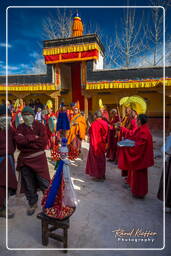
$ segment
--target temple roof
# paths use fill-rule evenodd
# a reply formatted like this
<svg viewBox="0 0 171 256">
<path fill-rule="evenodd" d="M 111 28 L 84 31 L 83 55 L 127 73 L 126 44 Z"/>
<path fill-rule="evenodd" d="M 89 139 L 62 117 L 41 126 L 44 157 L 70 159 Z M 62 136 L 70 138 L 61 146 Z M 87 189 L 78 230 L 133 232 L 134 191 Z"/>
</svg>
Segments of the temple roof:
<svg viewBox="0 0 171 256">
<path fill-rule="evenodd" d="M 59 39 L 47 40 L 43 41 L 43 47 L 45 48 L 58 47 L 81 44 L 92 43 L 96 43 L 98 44 L 100 48 L 104 55 L 105 50 L 103 45 L 98 36 L 96 35 L 98 34 L 89 34 L 87 35 L 75 37 L 72 37 Z"/>
<path fill-rule="evenodd" d="M 47 65 L 47 73 L 45 74 L 38 74 L 30 75 L 32 74 L 26 75 L 9 75 L 8 78 L 8 84 L 31 84 L 31 83 L 35 84 L 42 83 L 42 84 L 47 83 L 52 83 L 52 65 Z M 5 84 L 6 82 L 6 76 L 0 76 L 0 84 Z"/>
<path fill-rule="evenodd" d="M 147 67 L 122 69 L 116 69 L 104 70 L 106 69 L 100 70 L 93 70 L 93 63 L 92 61 L 88 61 L 87 64 L 87 80 L 88 82 L 105 81 L 110 81 L 117 80 L 121 81 L 128 80 L 135 80 L 152 79 L 150 78 L 158 79 L 163 78 L 163 67 Z M 171 78 L 171 66 L 165 68 L 166 73 L 166 77 L 167 77 Z"/>
</svg>

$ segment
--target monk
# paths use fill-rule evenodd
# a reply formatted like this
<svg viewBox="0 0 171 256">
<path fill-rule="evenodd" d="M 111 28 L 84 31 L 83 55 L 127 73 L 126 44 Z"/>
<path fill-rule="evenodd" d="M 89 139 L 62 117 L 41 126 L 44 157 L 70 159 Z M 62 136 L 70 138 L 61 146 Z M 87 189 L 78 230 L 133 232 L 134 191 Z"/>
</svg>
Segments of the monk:
<svg viewBox="0 0 171 256">
<path fill-rule="evenodd" d="M 112 109 L 110 112 L 110 122 L 109 126 L 108 143 L 108 147 L 106 157 L 107 157 L 109 161 L 116 161 L 117 144 L 117 135 L 115 127 L 115 125 L 119 120 L 119 118 L 117 114 L 117 110 L 116 109 Z"/>
<path fill-rule="evenodd" d="M 44 151 L 48 142 L 47 134 L 44 125 L 40 123 L 36 120 L 34 120 L 34 115 L 35 115 L 34 111 L 31 107 L 27 106 L 22 111 L 22 115 L 24 122 L 23 124 L 19 125 L 16 131 L 15 139 L 17 146 L 20 151 L 17 161 L 17 170 L 21 172 L 21 184 L 24 188 L 26 197 L 28 201 L 29 206 L 27 211 L 27 215 L 33 215 L 37 206 L 38 197 L 37 192 L 37 188 L 40 188 L 43 193 L 48 186 L 50 179 L 47 161 L 46 155 Z"/>
<path fill-rule="evenodd" d="M 108 122 L 109 122 L 109 113 L 108 113 L 106 105 L 103 105 L 100 109 L 100 110 L 102 114 L 102 119 Z"/>
<path fill-rule="evenodd" d="M 123 119 L 121 124 L 122 126 L 122 128 L 120 134 L 121 139 L 127 138 L 127 134 L 133 134 L 137 127 L 137 115 L 136 111 L 132 109 L 129 107 L 127 107 L 126 110 L 126 115 Z M 122 170 L 121 174 L 123 178 L 124 176 L 125 178 L 125 183 L 127 184 L 128 171 L 126 170 Z"/>
<path fill-rule="evenodd" d="M 128 170 L 129 172 L 128 182 L 131 189 L 132 195 L 139 198 L 144 198 L 145 196 L 148 192 L 148 175 L 147 168 L 154 165 L 153 147 L 152 136 L 150 131 L 147 125 L 147 116 L 143 114 L 140 114 L 137 119 L 137 123 L 138 127 L 135 131 L 134 134 L 127 135 L 127 138 L 132 140 L 136 142 L 134 147 L 123 147 L 119 149 L 118 166 L 120 169 L 124 170 Z"/>
<path fill-rule="evenodd" d="M 81 154 L 81 141 L 85 139 L 86 131 L 86 127 L 87 127 L 85 118 L 80 112 L 78 104 L 76 104 L 73 108 L 74 114 L 73 112 L 73 116 L 70 122 L 70 128 L 68 136 L 68 144 L 71 151 L 73 150 L 77 150 L 79 154 L 80 152 Z"/>
<path fill-rule="evenodd" d="M 0 108 L 0 217 L 6 217 L 6 211 L 5 207 L 6 203 L 6 151 L 6 105 L 1 105 Z M 11 119 L 11 113 L 9 109 L 8 110 L 8 116 L 7 120 L 8 128 L 8 193 L 10 194 L 14 194 L 17 188 L 17 182 L 15 173 L 14 154 L 16 147 L 14 139 L 14 135 L 15 133 L 13 129 L 10 125 Z M 9 210 L 11 209 L 8 209 L 8 213 L 7 217 L 10 218 L 14 217 L 14 213 Z"/>
<path fill-rule="evenodd" d="M 106 158 L 105 156 L 107 139 L 108 135 L 108 126 L 107 122 L 102 119 L 102 115 L 101 111 L 97 111 L 95 114 L 95 119 L 94 123 L 93 121 L 89 130 L 90 142 L 90 146 L 87 160 L 86 169 L 86 174 L 88 174 L 93 177 L 97 180 L 103 180 L 105 179 L 106 165 Z"/>
</svg>

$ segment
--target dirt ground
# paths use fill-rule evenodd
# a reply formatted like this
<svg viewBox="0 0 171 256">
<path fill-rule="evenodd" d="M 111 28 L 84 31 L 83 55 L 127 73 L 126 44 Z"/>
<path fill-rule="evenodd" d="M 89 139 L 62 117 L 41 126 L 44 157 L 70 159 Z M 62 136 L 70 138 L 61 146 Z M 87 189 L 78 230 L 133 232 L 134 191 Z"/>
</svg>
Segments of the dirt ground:
<svg viewBox="0 0 171 256">
<path fill-rule="evenodd" d="M 144 200 L 133 198 L 129 190 L 125 188 L 120 171 L 115 164 L 111 162 L 107 162 L 106 179 L 104 182 L 96 182 L 90 177 L 85 174 L 85 167 L 89 144 L 84 141 L 82 145 L 82 159 L 78 159 L 72 162 L 70 169 L 78 200 L 78 206 L 76 211 L 70 219 L 70 225 L 68 243 L 70 248 L 74 250 L 68 251 L 68 255 L 119 255 L 156 255 L 154 256 L 162 255 L 171 256 L 171 247 L 168 240 L 171 239 L 171 214 L 166 214 L 166 246 L 165 250 L 160 250 L 163 246 L 163 215 L 162 202 L 158 200 L 156 196 L 158 189 L 162 168 L 162 157 L 160 151 L 162 144 L 162 137 L 158 136 L 153 137 L 155 153 L 155 165 L 149 169 L 149 192 Z M 10 250 L 5 249 L 6 245 L 5 240 L 5 220 L 1 218 L 0 222 L 1 238 L 0 236 L 1 256 L 36 255 L 63 255 L 63 252 L 57 251 L 53 251 L 62 247 L 60 243 L 50 239 L 47 248 L 41 244 L 41 222 L 36 218 L 36 214 L 41 211 L 40 203 L 35 215 L 31 216 L 26 216 L 26 211 L 27 203 L 24 196 L 18 197 L 14 196 L 9 199 L 9 206 L 15 213 L 15 218 L 8 221 L 8 239 L 7 244 Z M 115 230 L 123 229 L 129 233 L 132 229 L 137 230 L 156 232 L 157 234 L 151 238 L 155 240 L 141 241 L 133 240 L 131 241 L 119 240 Z M 54 166 L 49 157 L 49 152 L 46 153 L 49 160 L 49 168 L 52 177 L 54 173 Z M 148 251 L 132 251 L 131 249 L 144 248 Z M 103 248 L 103 251 L 92 251 L 91 249 L 98 249 Z M 80 251 L 86 248 L 90 248 L 89 251 Z M 149 250 L 154 247 L 155 253 Z M 109 251 L 109 249 L 117 249 L 117 251 Z M 18 248 L 24 251 L 14 251 Z M 79 251 L 73 249 L 78 247 Z M 40 251 L 46 249 L 51 251 Z M 126 251 L 119 249 L 120 248 L 126 249 Z M 33 248 L 33 252 L 28 250 Z M 41 198 L 41 192 L 38 197 Z M 34 248 L 40 248 L 35 250 Z"/>
</svg>

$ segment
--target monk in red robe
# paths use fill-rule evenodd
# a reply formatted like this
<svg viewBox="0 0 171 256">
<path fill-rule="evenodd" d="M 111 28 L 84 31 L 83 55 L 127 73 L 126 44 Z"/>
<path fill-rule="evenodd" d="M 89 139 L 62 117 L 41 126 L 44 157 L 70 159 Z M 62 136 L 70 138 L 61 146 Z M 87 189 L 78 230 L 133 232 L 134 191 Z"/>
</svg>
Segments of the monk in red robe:
<svg viewBox="0 0 171 256">
<path fill-rule="evenodd" d="M 134 133 L 129 135 L 127 133 L 127 138 L 132 140 L 136 142 L 134 147 L 123 147 L 119 149 L 118 167 L 121 169 L 129 171 L 129 175 L 128 182 L 130 186 L 132 194 L 136 197 L 143 198 L 148 192 L 148 177 L 147 168 L 154 165 L 153 148 L 152 136 L 150 131 L 146 123 L 147 123 L 147 119 L 146 115 L 142 114 L 140 114 L 137 119 L 138 128 L 136 129 Z"/>
<path fill-rule="evenodd" d="M 114 161 L 116 160 L 117 144 L 117 140 L 118 140 L 116 131 L 115 126 L 115 125 L 119 120 L 119 116 L 117 115 L 117 111 L 116 109 L 112 109 L 110 112 L 110 122 L 109 126 L 108 143 L 108 147 L 106 157 L 107 157 L 109 161 Z"/>
<path fill-rule="evenodd" d="M 127 107 L 126 110 L 126 115 L 122 121 L 122 127 L 120 131 L 120 135 L 121 139 L 127 138 L 127 134 L 133 134 L 134 132 L 137 128 L 137 114 L 135 110 L 133 110 L 129 107 Z M 121 174 L 124 178 L 125 176 L 125 183 L 127 183 L 128 171 L 129 170 L 122 170 Z"/>
<path fill-rule="evenodd" d="M 100 110 L 102 114 L 102 119 L 108 122 L 109 122 L 110 118 L 109 117 L 109 113 L 108 113 L 106 105 L 103 105 L 100 109 Z"/>
<path fill-rule="evenodd" d="M 47 161 L 46 155 L 44 151 L 48 142 L 47 134 L 44 125 L 40 123 L 36 120 L 34 120 L 34 113 L 33 109 L 27 106 L 22 111 L 22 115 L 24 122 L 23 124 L 19 125 L 17 129 L 15 138 L 18 148 L 20 152 L 17 163 L 17 168 L 21 173 L 21 184 L 24 188 L 26 197 L 28 201 L 29 205 L 27 212 L 27 215 L 33 215 L 37 206 L 38 197 L 37 192 L 37 188 L 39 188 L 44 192 L 47 188 L 49 184 L 50 179 Z"/>
<path fill-rule="evenodd" d="M 105 178 L 106 164 L 106 158 L 105 156 L 107 139 L 108 135 L 108 126 L 107 122 L 102 119 L 102 115 L 101 111 L 97 111 L 95 114 L 95 120 L 96 121 L 92 122 L 90 129 L 89 127 L 90 145 L 86 167 L 86 174 L 88 174 L 93 177 L 100 180 L 104 180 Z"/>
<path fill-rule="evenodd" d="M 6 200 L 6 159 L 6 105 L 1 105 L 0 108 L 0 217 L 6 217 L 6 208 L 5 210 Z M 17 182 L 15 173 L 14 154 L 16 146 L 15 145 L 14 136 L 15 132 L 14 131 L 10 125 L 11 118 L 11 114 L 9 110 L 8 111 L 8 115 L 7 122 L 9 127 L 8 130 L 8 193 L 11 194 L 15 193 L 15 192 L 17 188 Z M 8 208 L 8 218 L 12 218 L 14 216 L 14 212 L 13 214 Z"/>
</svg>

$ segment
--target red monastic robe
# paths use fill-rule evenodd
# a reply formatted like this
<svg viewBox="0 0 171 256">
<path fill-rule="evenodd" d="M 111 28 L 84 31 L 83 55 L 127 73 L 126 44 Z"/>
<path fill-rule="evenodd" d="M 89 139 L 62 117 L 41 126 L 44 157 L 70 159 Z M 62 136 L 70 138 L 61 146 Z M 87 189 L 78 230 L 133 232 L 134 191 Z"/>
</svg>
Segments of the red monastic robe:
<svg viewBox="0 0 171 256">
<path fill-rule="evenodd" d="M 21 151 L 18 158 L 17 165 L 17 171 L 18 169 L 19 171 L 22 166 L 27 166 L 31 168 L 34 171 L 41 177 L 50 181 L 50 179 L 47 160 L 45 152 L 43 152 L 48 142 L 48 139 L 45 126 L 37 121 L 34 121 L 33 126 L 32 128 L 24 124 L 19 125 L 17 129 L 15 138 L 18 149 Z M 28 158 L 26 158 L 34 153 L 36 153 L 41 152 L 42 150 L 42 154 L 32 157 Z M 34 137 L 39 135 L 39 138 Z M 19 135 L 22 134 L 23 136 Z"/>
<path fill-rule="evenodd" d="M 100 179 L 105 177 L 106 165 L 106 160 L 105 156 L 107 139 L 108 133 L 108 126 L 107 122 L 99 118 L 100 119 L 96 119 L 91 125 L 90 130 L 89 128 L 90 143 L 90 147 L 87 160 L 86 169 L 86 174 L 90 174 L 89 175 Z"/>
<path fill-rule="evenodd" d="M 3 207 L 4 199 L 5 201 L 6 191 L 5 189 L 6 185 L 6 129 L 4 130 L 0 129 L 0 207 Z M 14 138 L 14 130 L 10 127 L 8 131 L 8 188 L 15 190 L 17 189 L 17 182 L 15 172 L 14 156 L 13 155 L 15 151 L 16 148 Z"/>
<path fill-rule="evenodd" d="M 110 159 L 108 160 L 114 161 L 116 160 L 117 144 L 118 138 L 116 133 L 116 129 L 114 128 L 114 124 L 118 122 L 120 117 L 116 116 L 110 121 L 109 131 L 108 138 L 108 147 L 106 157 Z"/>
<path fill-rule="evenodd" d="M 132 118 L 128 118 L 126 123 L 125 126 L 124 125 L 121 129 L 121 136 L 123 139 L 129 137 L 127 136 L 133 135 L 136 130 L 138 126 L 137 125 L 137 118 L 131 119 Z M 127 177 L 128 175 L 128 171 L 126 170 L 122 170 L 121 174 L 123 177 Z"/>
<path fill-rule="evenodd" d="M 147 124 L 144 124 L 136 129 L 134 133 L 135 134 L 129 134 L 127 138 L 135 141 L 135 146 L 133 147 L 124 147 L 119 149 L 118 166 L 120 169 L 124 170 L 128 170 L 129 172 L 128 182 L 131 188 L 132 193 L 137 196 L 145 196 L 146 193 L 147 195 L 148 189 L 148 183 L 147 168 L 154 165 L 153 147 L 152 136 Z"/>
</svg>

